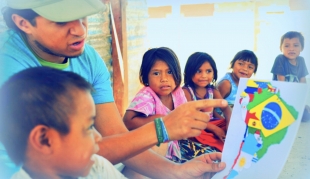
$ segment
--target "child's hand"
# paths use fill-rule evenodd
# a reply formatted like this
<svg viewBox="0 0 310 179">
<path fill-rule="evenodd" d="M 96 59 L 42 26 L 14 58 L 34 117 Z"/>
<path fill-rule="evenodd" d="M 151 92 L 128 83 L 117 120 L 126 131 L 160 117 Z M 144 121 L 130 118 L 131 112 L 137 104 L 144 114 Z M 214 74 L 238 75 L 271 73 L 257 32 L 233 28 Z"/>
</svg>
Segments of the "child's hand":
<svg viewBox="0 0 310 179">
<path fill-rule="evenodd" d="M 215 126 L 213 130 L 213 133 L 223 142 L 225 142 L 226 134 L 224 130 L 219 127 Z"/>
</svg>

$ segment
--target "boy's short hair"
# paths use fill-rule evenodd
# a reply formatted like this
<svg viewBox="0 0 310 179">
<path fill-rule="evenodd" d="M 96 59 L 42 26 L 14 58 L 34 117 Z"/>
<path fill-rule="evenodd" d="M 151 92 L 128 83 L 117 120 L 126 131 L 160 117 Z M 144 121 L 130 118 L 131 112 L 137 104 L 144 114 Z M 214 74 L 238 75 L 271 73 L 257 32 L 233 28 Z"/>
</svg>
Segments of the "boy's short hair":
<svg viewBox="0 0 310 179">
<path fill-rule="evenodd" d="M 83 90 L 88 91 L 92 90 L 91 85 L 80 76 L 72 72 L 61 71 L 59 70 L 46 67 L 37 67 L 24 70 L 14 75 L 6 81 L 0 89 L 0 140 L 3 144 L 9 156 L 17 165 L 21 164 L 24 160 L 29 134 L 34 127 L 38 125 L 44 125 L 52 128 L 58 131 L 62 135 L 68 134 L 70 130 L 69 115 L 75 112 L 74 96 L 72 96 L 72 91 L 77 90 Z"/>
<path fill-rule="evenodd" d="M 209 54 L 202 52 L 196 52 L 189 56 L 189 57 L 186 63 L 184 71 L 184 84 L 189 86 L 194 87 L 195 85 L 192 80 L 193 77 L 196 73 L 199 68 L 206 62 L 208 62 L 212 68 L 214 76 L 214 78 L 213 82 L 216 82 L 217 78 L 217 69 L 216 64 L 213 58 Z"/>
<path fill-rule="evenodd" d="M 250 50 L 241 50 L 243 51 L 239 51 L 234 57 L 230 63 L 230 68 L 233 68 L 235 63 L 237 60 L 241 60 L 249 62 L 255 65 L 254 74 L 256 74 L 258 66 L 258 59 L 254 52 Z"/>
<path fill-rule="evenodd" d="M 171 70 L 174 80 L 176 84 L 176 88 L 180 86 L 182 78 L 180 65 L 179 62 L 178 58 L 174 52 L 169 48 L 165 47 L 162 47 L 158 48 L 153 48 L 148 50 L 143 56 L 142 63 L 140 69 L 139 76 L 140 82 L 146 86 L 147 86 L 148 82 L 148 75 L 151 69 L 157 60 L 161 60 L 165 62 Z"/>
<path fill-rule="evenodd" d="M 301 44 L 302 49 L 303 51 L 304 45 L 304 37 L 300 32 L 294 31 L 290 31 L 286 33 L 281 37 L 280 46 L 280 50 L 283 43 L 284 39 L 288 39 L 286 38 L 290 39 L 294 38 L 298 38 Z"/>
</svg>

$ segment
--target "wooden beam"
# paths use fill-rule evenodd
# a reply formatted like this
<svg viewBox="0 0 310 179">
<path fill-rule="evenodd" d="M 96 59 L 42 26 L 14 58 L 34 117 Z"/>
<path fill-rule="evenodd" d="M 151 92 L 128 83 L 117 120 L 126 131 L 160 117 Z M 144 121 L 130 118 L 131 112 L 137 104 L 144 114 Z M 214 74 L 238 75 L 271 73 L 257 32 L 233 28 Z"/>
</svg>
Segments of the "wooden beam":
<svg viewBox="0 0 310 179">
<path fill-rule="evenodd" d="M 124 97 L 124 82 L 122 79 L 120 66 L 119 59 L 117 52 L 115 37 L 115 35 L 112 28 L 112 24 L 111 26 L 112 44 L 112 57 L 113 77 L 113 89 L 114 99 L 121 116 L 123 116 L 125 111 L 123 103 L 125 98 Z M 111 0 L 110 2 L 111 4 L 114 20 L 116 30 L 121 52 L 123 51 L 122 40 L 122 15 L 121 0 Z"/>
</svg>

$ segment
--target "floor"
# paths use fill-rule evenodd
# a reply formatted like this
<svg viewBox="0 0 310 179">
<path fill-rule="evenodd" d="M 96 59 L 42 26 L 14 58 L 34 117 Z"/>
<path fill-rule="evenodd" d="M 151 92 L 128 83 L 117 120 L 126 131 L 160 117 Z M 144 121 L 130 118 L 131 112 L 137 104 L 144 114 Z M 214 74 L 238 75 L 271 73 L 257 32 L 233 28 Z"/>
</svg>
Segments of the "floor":
<svg viewBox="0 0 310 179">
<path fill-rule="evenodd" d="M 310 179 L 310 141 L 309 137 L 310 131 L 310 120 L 307 122 L 302 122 L 301 124 L 289 157 L 279 177 L 279 179 Z"/>
<path fill-rule="evenodd" d="M 310 179 L 310 140 L 309 136 L 310 132 L 310 119 L 309 117 L 307 122 L 301 122 L 301 124 L 295 140 L 295 141 L 288 159 L 279 177 L 279 179 Z M 310 92 L 308 93 L 306 103 L 309 107 L 310 105 Z M 308 78 L 307 81 L 308 86 L 309 92 L 310 91 L 310 78 Z"/>
</svg>

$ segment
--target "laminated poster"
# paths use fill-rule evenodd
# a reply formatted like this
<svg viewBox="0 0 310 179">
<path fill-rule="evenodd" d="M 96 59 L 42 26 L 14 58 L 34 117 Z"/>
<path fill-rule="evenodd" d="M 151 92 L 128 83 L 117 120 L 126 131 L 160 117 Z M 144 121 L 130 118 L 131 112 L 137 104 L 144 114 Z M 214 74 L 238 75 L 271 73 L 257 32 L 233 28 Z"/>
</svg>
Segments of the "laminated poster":
<svg viewBox="0 0 310 179">
<path fill-rule="evenodd" d="M 216 174 L 212 179 L 247 179 L 278 178 L 288 157 L 297 133 L 306 102 L 308 89 L 306 84 L 274 81 L 259 81 L 251 79 L 242 78 L 240 80 L 229 127 L 227 133 L 222 155 L 222 161 L 226 163 L 226 168 L 222 171 Z"/>
</svg>

